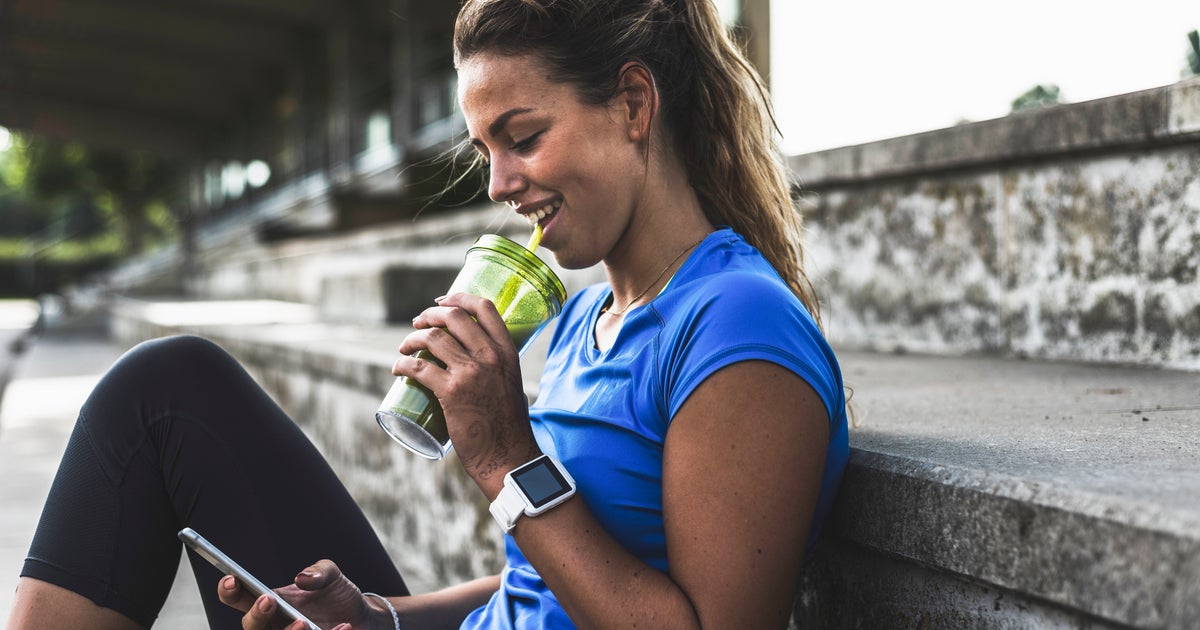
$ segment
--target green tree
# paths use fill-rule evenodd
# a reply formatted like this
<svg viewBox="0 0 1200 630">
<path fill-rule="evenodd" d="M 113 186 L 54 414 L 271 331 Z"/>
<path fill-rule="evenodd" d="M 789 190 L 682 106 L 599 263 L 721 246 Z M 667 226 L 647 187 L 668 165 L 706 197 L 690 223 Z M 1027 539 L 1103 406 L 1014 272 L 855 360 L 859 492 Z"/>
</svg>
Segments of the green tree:
<svg viewBox="0 0 1200 630">
<path fill-rule="evenodd" d="M 148 154 L 88 148 L 78 143 L 35 137 L 18 144 L 19 154 L 6 170 L 6 183 L 24 191 L 25 195 L 39 204 L 49 225 L 59 225 L 58 238 L 67 240 L 97 233 L 97 218 L 103 218 L 111 228 L 120 232 L 125 253 L 130 255 L 142 253 L 151 235 L 171 231 L 171 219 L 165 209 L 176 195 L 181 172 L 177 165 Z"/>
<path fill-rule="evenodd" d="M 1055 84 L 1038 84 L 1028 90 L 1012 101 L 1011 106 L 1011 112 L 1015 112 L 1062 103 L 1060 88 Z"/>
<path fill-rule="evenodd" d="M 92 193 L 103 202 L 107 202 L 117 217 L 122 229 L 128 253 L 134 254 L 142 252 L 145 248 L 147 238 L 156 223 L 161 226 L 165 218 L 160 211 L 157 217 L 154 212 L 169 203 L 176 196 L 180 173 L 174 165 L 145 153 L 121 153 L 108 151 L 92 152 L 86 162 L 89 177 L 88 186 Z"/>
</svg>

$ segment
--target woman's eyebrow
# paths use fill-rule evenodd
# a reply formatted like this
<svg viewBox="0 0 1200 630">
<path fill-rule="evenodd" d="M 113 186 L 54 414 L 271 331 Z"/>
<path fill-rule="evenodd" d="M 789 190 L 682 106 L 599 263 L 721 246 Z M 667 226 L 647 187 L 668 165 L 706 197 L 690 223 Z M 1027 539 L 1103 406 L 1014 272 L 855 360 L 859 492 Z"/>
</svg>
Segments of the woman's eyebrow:
<svg viewBox="0 0 1200 630">
<path fill-rule="evenodd" d="M 512 117 L 522 114 L 534 111 L 532 108 L 519 107 L 508 110 L 501 114 L 488 126 L 487 131 L 488 135 L 494 137 L 503 131 L 505 126 Z M 479 148 L 484 146 L 483 142 L 480 138 L 471 137 L 468 142 L 473 146 Z"/>
<path fill-rule="evenodd" d="M 511 118 L 520 114 L 532 112 L 532 108 L 513 108 L 499 115 L 488 127 L 488 134 L 494 136 L 500 133 Z"/>
</svg>

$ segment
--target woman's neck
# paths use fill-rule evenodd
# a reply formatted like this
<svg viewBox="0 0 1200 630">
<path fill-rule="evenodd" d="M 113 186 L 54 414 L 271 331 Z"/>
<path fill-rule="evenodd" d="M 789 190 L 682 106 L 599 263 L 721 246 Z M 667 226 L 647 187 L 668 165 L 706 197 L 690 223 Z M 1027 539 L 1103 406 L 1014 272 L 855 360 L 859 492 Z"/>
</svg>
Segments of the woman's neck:
<svg viewBox="0 0 1200 630">
<path fill-rule="evenodd" d="M 619 245 L 605 261 L 605 268 L 614 296 L 609 308 L 610 312 L 622 313 L 653 299 L 685 261 L 688 255 L 714 228 L 703 213 L 695 191 L 687 185 L 670 193 L 648 197 L 644 206 L 637 214 Z"/>
</svg>

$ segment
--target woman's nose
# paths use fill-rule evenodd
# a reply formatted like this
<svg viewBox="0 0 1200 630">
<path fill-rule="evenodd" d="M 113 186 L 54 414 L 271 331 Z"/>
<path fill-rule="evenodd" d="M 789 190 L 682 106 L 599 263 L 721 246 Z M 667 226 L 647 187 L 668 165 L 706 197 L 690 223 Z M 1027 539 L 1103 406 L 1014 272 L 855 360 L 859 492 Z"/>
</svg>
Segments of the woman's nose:
<svg viewBox="0 0 1200 630">
<path fill-rule="evenodd" d="M 501 203 L 508 201 L 525 188 L 526 180 L 523 174 L 519 171 L 519 166 L 509 159 L 501 158 L 492 160 L 489 173 L 489 196 L 494 202 Z"/>
</svg>

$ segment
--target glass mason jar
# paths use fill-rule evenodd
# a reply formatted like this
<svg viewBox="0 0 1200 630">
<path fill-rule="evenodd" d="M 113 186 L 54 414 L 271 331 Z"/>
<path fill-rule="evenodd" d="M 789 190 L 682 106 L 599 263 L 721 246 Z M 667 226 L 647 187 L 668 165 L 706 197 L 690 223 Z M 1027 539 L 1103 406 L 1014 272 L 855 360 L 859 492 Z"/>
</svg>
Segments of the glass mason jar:
<svg viewBox="0 0 1200 630">
<path fill-rule="evenodd" d="M 495 305 L 507 327 L 515 345 L 522 353 L 539 330 L 559 313 L 566 298 L 566 291 L 561 281 L 547 265 L 526 248 L 502 236 L 486 234 L 481 236 L 467 252 L 463 266 L 447 294 L 465 292 L 490 299 Z M 416 454 L 433 460 L 442 459 L 451 447 L 443 411 L 435 396 L 415 379 L 399 376 L 376 413 L 376 420 L 391 437 Z M 422 351 L 416 356 L 442 364 L 429 351 Z"/>
</svg>

